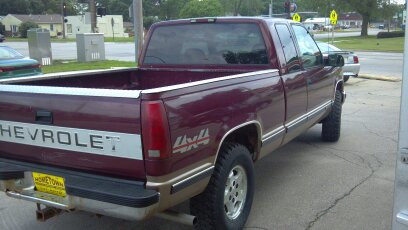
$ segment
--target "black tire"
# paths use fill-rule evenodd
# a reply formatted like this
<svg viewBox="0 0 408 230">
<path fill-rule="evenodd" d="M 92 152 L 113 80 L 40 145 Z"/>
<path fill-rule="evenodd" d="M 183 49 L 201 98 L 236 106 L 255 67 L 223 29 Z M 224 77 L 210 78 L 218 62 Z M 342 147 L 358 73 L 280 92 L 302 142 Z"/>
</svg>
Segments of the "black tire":
<svg viewBox="0 0 408 230">
<path fill-rule="evenodd" d="M 343 76 L 344 83 L 345 82 L 347 82 L 349 80 L 350 76 Z"/>
<path fill-rule="evenodd" d="M 339 140 L 340 136 L 341 124 L 342 102 L 342 93 L 338 90 L 336 90 L 335 96 L 335 100 L 333 104 L 332 109 L 330 113 L 322 122 L 322 132 L 321 134 L 322 140 L 329 142 L 335 142 Z"/>
<path fill-rule="evenodd" d="M 194 227 L 195 229 L 206 230 L 216 229 L 225 230 L 230 230 L 242 229 L 246 222 L 250 212 L 252 204 L 254 192 L 254 181 L 253 162 L 248 149 L 244 145 L 233 143 L 224 143 L 219 154 L 212 177 L 205 191 L 190 200 L 190 208 L 191 214 L 197 217 L 197 221 Z M 229 182 L 229 189 L 227 189 L 227 183 L 230 173 L 237 167 L 245 171 L 247 179 L 247 186 L 246 196 L 242 195 L 241 197 L 245 197 L 244 202 L 242 202 L 242 208 L 238 215 L 232 219 L 227 216 L 227 205 L 224 205 L 225 190 L 231 192 L 231 179 Z M 232 193 L 225 193 L 231 202 L 231 194 L 235 192 L 235 187 Z M 238 183 L 234 183 L 238 190 Z M 234 198 L 238 200 L 238 195 Z"/>
</svg>

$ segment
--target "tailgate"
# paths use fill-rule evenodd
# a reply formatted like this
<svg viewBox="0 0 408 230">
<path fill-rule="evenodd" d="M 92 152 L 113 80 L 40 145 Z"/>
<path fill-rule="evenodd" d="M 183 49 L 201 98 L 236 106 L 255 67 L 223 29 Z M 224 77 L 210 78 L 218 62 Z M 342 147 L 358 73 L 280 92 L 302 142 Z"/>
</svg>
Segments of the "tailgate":
<svg viewBox="0 0 408 230">
<path fill-rule="evenodd" d="M 124 178 L 145 179 L 145 171 L 141 144 L 140 109 L 139 91 L 54 87 L 7 85 L 0 85 L 0 158 L 4 158 L 50 166 L 54 166 L 81 171 Z"/>
</svg>

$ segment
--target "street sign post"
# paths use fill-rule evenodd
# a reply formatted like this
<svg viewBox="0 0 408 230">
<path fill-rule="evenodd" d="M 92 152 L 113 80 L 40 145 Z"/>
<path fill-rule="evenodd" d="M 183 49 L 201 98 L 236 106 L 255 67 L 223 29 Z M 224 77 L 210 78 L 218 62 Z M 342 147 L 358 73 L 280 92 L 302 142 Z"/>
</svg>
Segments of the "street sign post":
<svg viewBox="0 0 408 230">
<path fill-rule="evenodd" d="M 298 13 L 295 13 L 292 18 L 294 21 L 300 22 L 301 21 L 301 17 L 300 16 Z"/>
<path fill-rule="evenodd" d="M 330 20 L 333 21 L 337 21 L 338 17 L 337 12 L 334 10 L 332 10 L 330 14 Z"/>
<path fill-rule="evenodd" d="M 115 22 L 113 16 L 111 19 L 112 32 L 113 38 L 113 42 L 115 38 L 114 31 L 114 26 Z"/>
<path fill-rule="evenodd" d="M 337 23 L 338 16 L 336 11 L 334 10 L 333 9 L 330 13 L 330 23 L 332 26 L 332 45 L 334 42 L 334 27 Z"/>
</svg>

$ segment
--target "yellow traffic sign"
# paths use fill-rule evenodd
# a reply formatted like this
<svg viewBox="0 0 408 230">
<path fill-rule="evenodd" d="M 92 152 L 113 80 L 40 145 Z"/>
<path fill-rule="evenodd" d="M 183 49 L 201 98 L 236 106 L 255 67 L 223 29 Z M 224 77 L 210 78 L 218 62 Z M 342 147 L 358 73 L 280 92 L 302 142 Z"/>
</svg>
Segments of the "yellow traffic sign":
<svg viewBox="0 0 408 230">
<path fill-rule="evenodd" d="M 337 24 L 337 20 L 330 20 L 330 21 L 332 25 L 336 25 Z"/>
<path fill-rule="evenodd" d="M 338 16 L 335 10 L 332 10 L 330 14 L 330 20 L 333 21 L 337 21 L 338 17 Z"/>
<path fill-rule="evenodd" d="M 299 22 L 301 21 L 301 18 L 299 14 L 297 13 L 293 15 L 293 20 Z"/>
</svg>

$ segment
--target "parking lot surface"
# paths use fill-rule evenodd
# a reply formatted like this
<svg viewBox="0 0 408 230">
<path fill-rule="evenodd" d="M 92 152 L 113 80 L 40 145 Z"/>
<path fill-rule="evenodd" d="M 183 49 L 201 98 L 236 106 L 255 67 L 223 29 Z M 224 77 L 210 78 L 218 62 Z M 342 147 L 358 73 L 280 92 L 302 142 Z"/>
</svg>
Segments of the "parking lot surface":
<svg viewBox="0 0 408 230">
<path fill-rule="evenodd" d="M 325 143 L 320 140 L 321 125 L 317 125 L 290 143 L 255 164 L 256 188 L 254 201 L 246 229 L 390 229 L 392 216 L 395 156 L 397 149 L 400 96 L 401 82 L 388 82 L 353 78 L 346 84 L 347 100 L 343 107 L 342 136 L 338 143 Z M 76 229 L 192 229 L 189 227 L 157 218 L 140 223 L 121 220 L 108 217 L 101 217 L 83 212 L 65 213 L 44 223 L 36 222 L 35 217 L 35 205 L 28 202 L 11 199 L 0 193 L 0 229 L 28 229 L 32 230 L 53 229 L 63 230 Z M 175 209 L 187 212 L 189 204 L 185 203 Z"/>
</svg>

